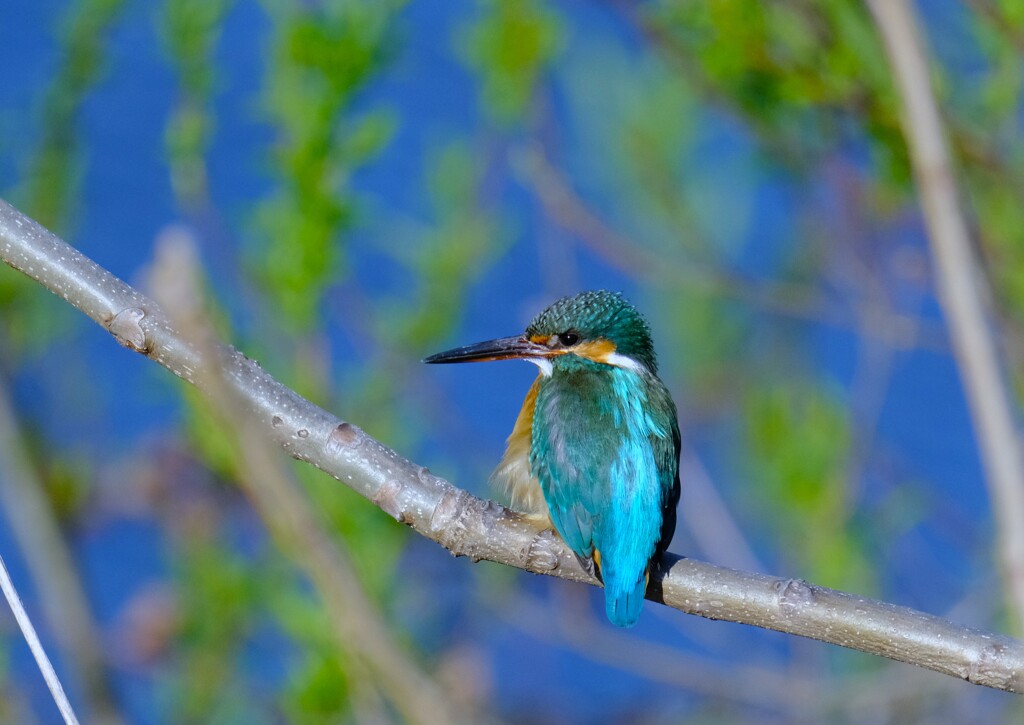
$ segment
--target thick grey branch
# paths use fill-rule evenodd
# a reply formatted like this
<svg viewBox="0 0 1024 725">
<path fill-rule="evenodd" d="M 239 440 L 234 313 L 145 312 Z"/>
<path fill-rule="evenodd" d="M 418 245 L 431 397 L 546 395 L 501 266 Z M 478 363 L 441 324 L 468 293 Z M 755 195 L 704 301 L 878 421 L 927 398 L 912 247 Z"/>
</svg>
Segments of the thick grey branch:
<svg viewBox="0 0 1024 725">
<path fill-rule="evenodd" d="M 231 348 L 221 349 L 224 376 L 253 420 L 261 422 L 273 440 L 292 456 L 316 466 L 365 496 L 391 516 L 459 556 L 494 561 L 534 572 L 591 584 L 598 584 L 556 535 L 494 502 L 477 498 L 405 459 L 352 425 L 321 409 L 272 379 L 253 361 Z M 973 630 L 929 614 L 808 584 L 803 581 L 735 571 L 670 554 L 665 556 L 663 571 L 652 578 L 647 598 L 691 614 L 749 624 L 817 639 L 953 675 L 978 684 L 1019 693 L 1024 691 L 1024 643 L 1007 637 Z M 124 345 L 148 356 L 183 378 L 196 384 L 197 352 L 178 334 L 159 307 L 0 199 L 0 257 L 78 307 L 113 334 Z"/>
</svg>

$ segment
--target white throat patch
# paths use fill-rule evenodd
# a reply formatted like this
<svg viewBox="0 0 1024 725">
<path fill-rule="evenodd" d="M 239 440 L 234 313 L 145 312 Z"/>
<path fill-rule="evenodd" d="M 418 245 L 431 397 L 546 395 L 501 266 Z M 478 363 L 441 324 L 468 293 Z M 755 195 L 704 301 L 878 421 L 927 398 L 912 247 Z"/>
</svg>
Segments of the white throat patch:
<svg viewBox="0 0 1024 725">
<path fill-rule="evenodd" d="M 542 375 L 549 377 L 552 375 L 553 369 L 551 361 L 546 358 L 540 357 L 527 357 L 526 360 L 538 366 Z"/>
</svg>

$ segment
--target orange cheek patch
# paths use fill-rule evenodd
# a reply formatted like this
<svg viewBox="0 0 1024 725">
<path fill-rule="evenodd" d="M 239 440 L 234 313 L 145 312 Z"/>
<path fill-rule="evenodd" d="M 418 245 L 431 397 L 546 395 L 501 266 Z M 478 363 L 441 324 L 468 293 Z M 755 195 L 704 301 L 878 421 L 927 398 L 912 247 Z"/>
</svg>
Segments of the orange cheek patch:
<svg viewBox="0 0 1024 725">
<path fill-rule="evenodd" d="M 600 338 L 595 340 L 584 342 L 572 349 L 572 352 L 579 356 L 601 363 L 609 364 L 608 357 L 616 351 L 616 345 L 608 339 Z"/>
<path fill-rule="evenodd" d="M 547 344 L 551 336 L 539 335 L 534 335 L 529 338 L 532 343 L 543 345 L 547 345 Z"/>
</svg>

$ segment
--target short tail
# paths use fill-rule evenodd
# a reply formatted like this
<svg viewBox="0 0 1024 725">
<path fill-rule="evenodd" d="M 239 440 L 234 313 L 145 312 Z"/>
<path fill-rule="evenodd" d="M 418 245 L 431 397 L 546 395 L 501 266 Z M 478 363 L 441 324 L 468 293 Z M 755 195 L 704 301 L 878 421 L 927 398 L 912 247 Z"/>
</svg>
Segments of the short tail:
<svg viewBox="0 0 1024 725">
<path fill-rule="evenodd" d="M 626 581 L 622 581 L 618 572 L 610 570 L 601 572 L 604 578 L 606 609 L 606 614 L 609 620 L 617 626 L 625 628 L 632 627 L 637 623 L 643 604 L 648 581 L 648 574 L 646 570 L 640 572 L 638 580 L 631 576 L 626 577 Z"/>
</svg>

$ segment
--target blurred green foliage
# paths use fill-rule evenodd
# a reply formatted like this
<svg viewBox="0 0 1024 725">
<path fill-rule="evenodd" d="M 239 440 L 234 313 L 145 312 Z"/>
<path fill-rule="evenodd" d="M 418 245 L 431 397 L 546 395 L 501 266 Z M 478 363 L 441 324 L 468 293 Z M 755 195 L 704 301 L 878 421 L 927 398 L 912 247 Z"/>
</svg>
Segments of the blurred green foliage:
<svg viewBox="0 0 1024 725">
<path fill-rule="evenodd" d="M 216 535 L 197 536 L 193 527 L 192 537 L 181 541 L 177 559 L 176 578 L 183 584 L 177 588 L 180 624 L 175 646 L 179 666 L 171 683 L 173 709 L 176 721 L 185 723 L 238 722 L 252 718 L 262 709 L 258 702 L 252 702 L 251 684 L 247 683 L 239 667 L 257 620 L 253 603 L 260 601 L 268 578 L 262 574 L 259 560 L 254 561 L 235 552 L 229 542 Z"/>
<path fill-rule="evenodd" d="M 281 183 L 259 210 L 259 226 L 262 243 L 251 251 L 250 264 L 255 275 L 263 281 L 271 310 L 289 327 L 308 332 L 320 321 L 325 287 L 345 275 L 342 233 L 350 226 L 354 203 L 348 191 L 352 174 L 381 148 L 391 134 L 392 122 L 384 110 L 355 114 L 352 106 L 357 95 L 386 61 L 391 23 L 403 2 L 366 3 L 342 1 L 302 7 L 288 2 L 268 3 L 275 34 L 267 72 L 264 111 L 278 132 L 274 161 Z"/>
<path fill-rule="evenodd" d="M 874 596 L 877 591 L 870 564 L 850 520 L 852 512 L 850 472 L 851 435 L 846 403 L 826 388 L 793 381 L 752 390 L 746 407 L 744 419 L 752 453 L 748 475 L 752 499 L 760 510 L 770 510 L 773 535 L 781 536 L 787 557 L 794 559 L 796 570 L 808 572 L 809 579 L 823 585 Z"/>
<path fill-rule="evenodd" d="M 249 245 L 247 271 L 263 288 L 272 323 L 246 345 L 251 349 L 277 349 L 268 359 L 279 361 L 277 374 L 315 400 L 327 400 L 329 382 L 319 373 L 318 328 L 324 324 L 325 291 L 344 280 L 345 235 L 358 202 L 349 190 L 350 175 L 380 149 L 391 132 L 390 115 L 381 111 L 353 113 L 354 98 L 386 61 L 389 27 L 400 4 L 381 4 L 371 9 L 361 3 L 337 2 L 303 8 L 289 3 L 267 3 L 275 30 L 267 62 L 264 111 L 279 135 L 271 166 L 277 179 L 274 191 L 255 216 L 256 245 Z M 280 626 L 295 638 L 302 654 L 281 703 L 294 722 L 313 722 L 338 717 L 350 705 L 344 682 L 351 665 L 337 649 L 331 629 L 309 598 L 308 585 L 294 577 L 276 580 L 285 590 L 259 593 L 251 587 L 265 581 L 266 559 L 235 558 L 238 586 L 218 579 L 218 555 L 225 542 L 212 540 L 180 553 L 186 569 L 180 581 L 196 594 L 181 603 L 194 620 L 211 619 L 211 628 L 194 630 L 194 646 L 184 653 L 187 671 L 199 671 L 199 677 L 185 679 L 182 701 L 194 704 L 185 714 L 197 718 L 211 710 L 210 696 L 237 709 L 246 702 L 246 684 L 239 682 L 226 698 L 214 672 L 203 674 L 205 658 L 231 676 L 251 631 L 238 630 L 240 623 L 253 620 L 268 603 Z M 204 157 L 214 123 L 209 104 L 215 85 L 211 55 L 230 2 L 207 4 L 185 1 L 168 3 L 165 29 L 184 95 L 168 126 L 168 147 L 176 191 L 183 210 L 197 214 L 207 206 Z M 295 474 L 304 484 L 329 529 L 338 532 L 348 545 L 365 584 L 378 599 L 388 592 L 395 562 L 405 537 L 367 501 L 308 467 L 294 466 Z M 207 463 L 229 479 L 236 476 L 237 451 L 199 396 L 183 385 L 190 408 L 189 438 Z M 204 614 L 204 599 L 222 600 L 234 625 L 221 635 L 216 618 Z M 293 355 L 267 335 L 285 329 L 294 342 Z"/>
<path fill-rule="evenodd" d="M 350 177 L 385 145 L 395 126 L 389 111 L 362 107 L 357 101 L 361 89 L 387 66 L 398 3 L 369 7 L 362 3 L 341 2 L 302 9 L 286 2 L 267 5 L 276 29 L 267 68 L 264 111 L 279 136 L 271 167 L 278 183 L 254 218 L 257 243 L 249 246 L 247 270 L 265 292 L 273 323 L 244 345 L 277 363 L 275 373 L 314 400 L 328 400 L 333 385 L 323 371 L 342 375 L 340 411 L 373 434 L 396 445 L 413 445 L 416 431 L 405 424 L 417 405 L 395 399 L 395 382 L 429 345 L 452 329 L 468 286 L 494 258 L 492 237 L 499 237 L 477 197 L 481 169 L 466 146 L 452 146 L 430 162 L 426 173 L 435 215 L 427 224 L 405 225 L 385 232 L 402 238 L 380 249 L 416 281 L 410 294 L 369 296 L 351 276 L 349 232 L 363 215 L 359 208 L 373 203 L 351 191 Z M 343 716 L 352 703 L 347 681 L 357 674 L 301 580 L 292 580 L 268 596 L 239 598 L 233 618 L 249 617 L 268 602 L 275 619 L 301 649 L 281 705 L 292 722 L 321 722 Z M 169 6 L 169 44 L 185 94 L 177 115 L 168 124 L 169 153 L 183 180 L 191 169 L 202 169 L 209 134 L 186 132 L 211 128 L 209 95 L 215 84 L 209 69 L 210 55 L 224 11 L 184 2 Z M 328 528 L 342 538 L 369 594 L 381 605 L 397 595 L 393 573 L 408 536 L 357 494 L 309 467 L 297 464 L 294 469 Z M 361 367 L 333 371 L 319 344 L 322 326 L 332 319 L 331 290 L 348 287 L 365 315 L 342 315 L 338 321 L 376 358 Z M 233 478 L 236 451 L 198 395 L 184 387 L 185 399 L 190 402 L 189 437 L 204 460 L 224 477 Z M 215 653 L 226 663 L 239 655 L 233 649 L 247 634 L 236 631 L 224 639 L 199 633 L 187 659 Z M 181 554 L 186 565 L 206 569 L 223 543 L 213 540 Z M 203 185 L 175 184 L 184 211 L 202 210 Z M 241 559 L 234 562 L 254 581 L 265 562 Z M 204 587 L 203 576 L 182 576 L 185 587 Z M 201 688 L 194 699 L 207 703 Z M 292 339 L 291 354 L 281 340 Z"/>
<path fill-rule="evenodd" d="M 716 100 L 741 114 L 769 142 L 766 149 L 776 151 L 775 159 L 806 168 L 839 145 L 865 138 L 869 143 L 879 180 L 891 192 L 907 185 L 910 170 L 898 120 L 898 108 L 881 44 L 863 4 L 844 1 L 760 3 L 755 0 L 715 0 L 698 4 L 679 0 L 660 0 L 642 7 L 640 20 L 654 46 L 682 68 L 687 77 Z"/>
<path fill-rule="evenodd" d="M 44 98 L 41 141 L 31 170 L 26 176 L 25 211 L 45 226 L 58 232 L 64 230 L 70 207 L 77 198 L 79 178 L 79 115 L 82 105 L 102 76 L 109 29 L 119 18 L 124 6 L 123 0 L 82 0 L 71 5 L 61 28 L 61 61 Z"/>
<path fill-rule="evenodd" d="M 209 204 L 204 155 L 214 131 L 214 121 L 209 106 L 216 82 L 214 54 L 224 19 L 234 4 L 233 0 L 167 0 L 163 7 L 164 15 L 160 24 L 169 55 L 176 68 L 182 94 L 167 125 L 166 136 L 167 155 L 173 187 L 181 203 L 195 209 Z"/>
<path fill-rule="evenodd" d="M 480 17 L 465 32 L 462 38 L 463 54 L 480 75 L 483 103 L 497 121 L 504 124 L 521 119 L 527 112 L 540 75 L 557 51 L 560 28 L 557 15 L 544 4 L 535 0 L 490 0 L 482 5 Z"/>
</svg>

